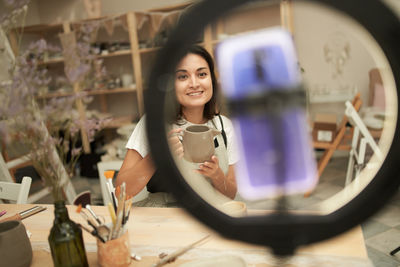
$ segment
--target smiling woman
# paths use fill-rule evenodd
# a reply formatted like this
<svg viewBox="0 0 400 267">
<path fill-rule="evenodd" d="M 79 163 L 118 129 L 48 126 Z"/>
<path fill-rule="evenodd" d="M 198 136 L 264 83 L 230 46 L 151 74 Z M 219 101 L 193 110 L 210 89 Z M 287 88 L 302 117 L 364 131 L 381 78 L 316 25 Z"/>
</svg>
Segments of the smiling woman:
<svg viewBox="0 0 400 267">
<path fill-rule="evenodd" d="M 182 112 L 185 118 L 195 123 L 204 123 L 205 119 L 203 116 L 203 110 L 206 103 L 209 102 L 213 95 L 213 86 L 211 80 L 210 70 L 206 60 L 200 56 L 195 54 L 188 54 L 181 62 L 176 71 L 175 87 L 177 100 L 181 104 Z"/>
<path fill-rule="evenodd" d="M 168 138 L 171 151 L 186 173 L 185 177 L 189 180 L 201 181 L 209 186 L 211 190 L 221 193 L 223 201 L 234 198 L 237 190 L 234 168 L 234 164 L 238 161 L 238 156 L 232 124 L 228 118 L 218 114 L 219 109 L 217 103 L 218 90 L 212 57 L 205 49 L 199 46 L 192 46 L 180 61 L 176 68 L 174 76 L 174 101 L 177 105 L 176 113 L 172 114 L 173 119 L 169 126 Z M 168 194 L 168 185 L 165 180 L 157 171 L 152 160 L 146 135 L 145 118 L 142 117 L 131 136 L 127 145 L 128 150 L 117 178 L 117 185 L 126 182 L 129 195 L 135 195 L 146 186 L 150 194 L 149 198 L 136 205 L 142 206 L 171 206 L 174 202 L 173 198 Z M 216 136 L 213 142 L 215 147 L 215 153 L 210 159 L 198 164 L 189 161 L 183 157 L 185 152 L 182 143 L 182 133 L 185 128 L 195 124 L 205 125 L 212 129 L 221 130 L 220 134 Z"/>
</svg>

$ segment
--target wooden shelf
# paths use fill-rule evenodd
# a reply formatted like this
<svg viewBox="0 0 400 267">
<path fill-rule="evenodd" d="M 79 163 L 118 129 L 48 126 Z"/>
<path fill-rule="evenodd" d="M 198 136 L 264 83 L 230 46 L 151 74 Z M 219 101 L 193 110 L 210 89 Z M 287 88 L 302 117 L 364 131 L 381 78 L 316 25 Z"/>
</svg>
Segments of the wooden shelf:
<svg viewBox="0 0 400 267">
<path fill-rule="evenodd" d="M 128 50 L 121 50 L 113 52 L 106 54 L 95 55 L 96 58 L 102 58 L 113 57 L 118 56 L 129 55 L 132 53 L 130 49 Z M 55 58 L 40 62 L 39 61 L 39 65 L 46 65 L 53 64 L 62 63 L 64 62 L 64 58 L 62 57 L 58 57 L 60 58 Z"/>
<path fill-rule="evenodd" d="M 63 25 L 60 23 L 56 23 L 58 24 L 40 24 L 14 28 L 13 30 L 17 32 L 29 33 L 36 34 L 41 34 L 45 31 L 58 30 L 63 30 Z"/>
<path fill-rule="evenodd" d="M 149 53 L 157 51 L 161 49 L 163 47 L 151 47 L 149 48 L 143 48 L 139 49 L 139 52 L 142 53 Z"/>
<path fill-rule="evenodd" d="M 88 91 L 88 95 L 92 95 L 107 94 L 127 93 L 128 93 L 137 91 L 136 90 L 136 88 L 116 88 L 114 89 L 106 89 L 96 90 Z"/>
<path fill-rule="evenodd" d="M 128 50 L 120 50 L 113 52 L 107 53 L 109 54 L 104 54 L 96 55 L 97 58 L 102 58 L 118 56 L 127 55 L 129 55 L 133 52 L 129 49 L 130 50 L 126 49 Z"/>
<path fill-rule="evenodd" d="M 157 47 L 141 48 L 140 47 L 139 52 L 142 54 L 154 52 L 159 50 L 163 48 L 160 46 L 161 47 Z M 201 46 L 205 46 L 205 43 L 203 42 L 199 42 L 201 43 L 196 43 Z M 219 42 L 219 40 L 214 40 L 213 39 L 212 44 L 215 44 Z"/>
<path fill-rule="evenodd" d="M 131 124 L 133 120 L 133 117 L 131 116 L 120 116 L 122 117 L 117 117 L 113 118 L 111 122 L 110 122 L 104 127 L 107 129 L 112 129 L 119 128 L 125 125 Z"/>
<path fill-rule="evenodd" d="M 124 93 L 128 93 L 135 92 L 136 90 L 136 88 L 117 88 L 113 89 L 106 89 L 92 90 L 82 91 L 85 92 L 89 95 L 94 95 L 111 94 Z M 53 93 L 49 93 L 45 95 L 36 97 L 39 99 L 53 98 L 60 97 L 64 97 L 71 96 L 75 93 L 73 92 L 55 92 Z"/>
<path fill-rule="evenodd" d="M 127 11 L 126 13 L 118 15 L 107 16 L 91 19 L 86 19 L 78 21 L 65 21 L 61 23 L 32 25 L 21 28 L 14 28 L 14 35 L 22 33 L 34 34 L 46 38 L 55 37 L 60 33 L 70 33 L 80 25 L 90 21 L 97 21 L 110 20 L 124 16 L 125 21 L 119 20 L 114 21 L 120 26 L 126 26 L 127 33 L 127 37 L 129 41 L 129 45 L 119 47 L 124 50 L 109 51 L 104 54 L 93 54 L 94 58 L 102 59 L 121 56 L 129 57 L 131 61 L 133 80 L 136 86 L 132 88 L 98 89 L 89 90 L 82 89 L 83 84 L 77 83 L 71 85 L 71 90 L 59 92 L 53 91 L 47 93 L 36 97 L 38 101 L 44 102 L 54 98 L 71 97 L 75 95 L 79 92 L 84 92 L 89 96 L 96 96 L 95 106 L 103 114 L 109 114 L 109 97 L 106 95 L 117 94 L 134 94 L 137 108 L 137 112 L 130 110 L 126 112 L 133 115 L 117 116 L 109 123 L 104 127 L 107 129 L 115 129 L 133 122 L 138 116 L 142 116 L 144 112 L 143 87 L 143 79 L 148 73 L 142 73 L 148 69 L 142 63 L 153 59 L 146 58 L 147 55 L 151 56 L 163 47 L 149 47 L 139 48 L 139 40 L 142 40 L 137 29 L 137 18 L 134 11 Z M 63 54 L 50 54 L 41 61 L 37 63 L 43 67 L 47 67 L 56 71 L 60 71 L 59 68 L 63 68 L 65 59 Z M 152 10 L 147 10 L 147 12 L 167 12 L 181 10 L 194 3 L 190 2 L 185 3 Z M 85 120 L 85 115 L 86 107 L 82 104 L 82 99 L 78 98 L 76 101 L 76 106 L 81 120 Z M 90 153 L 90 148 L 87 136 L 83 128 L 81 134 L 85 153 Z M 15 40 L 13 50 L 18 54 L 18 42 Z M 104 64 L 114 64 L 111 59 L 106 59 Z M 122 98 L 126 95 L 117 96 Z M 124 59 L 124 64 L 128 63 Z M 100 42 L 101 38 L 96 41 Z M 127 25 L 123 25 L 124 21 Z"/>
</svg>

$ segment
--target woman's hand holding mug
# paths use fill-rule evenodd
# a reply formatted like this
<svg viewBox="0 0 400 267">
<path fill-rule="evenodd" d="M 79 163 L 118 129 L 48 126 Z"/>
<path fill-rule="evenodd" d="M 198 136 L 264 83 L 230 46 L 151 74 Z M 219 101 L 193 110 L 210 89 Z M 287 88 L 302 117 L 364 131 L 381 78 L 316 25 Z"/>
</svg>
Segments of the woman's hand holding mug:
<svg viewBox="0 0 400 267">
<path fill-rule="evenodd" d="M 221 173 L 223 176 L 223 173 L 221 169 L 219 167 L 219 162 L 218 158 L 214 155 L 215 156 L 212 156 L 211 160 L 205 162 L 199 165 L 199 170 L 198 168 L 197 172 L 214 180 L 221 176 Z"/>
<path fill-rule="evenodd" d="M 184 130 L 181 128 L 176 128 L 178 129 L 174 129 L 168 132 L 168 140 L 170 147 L 171 151 L 172 149 L 173 154 L 179 158 L 182 158 L 184 154 L 184 151 L 182 143 L 180 139 L 181 135 L 181 132 Z"/>
</svg>

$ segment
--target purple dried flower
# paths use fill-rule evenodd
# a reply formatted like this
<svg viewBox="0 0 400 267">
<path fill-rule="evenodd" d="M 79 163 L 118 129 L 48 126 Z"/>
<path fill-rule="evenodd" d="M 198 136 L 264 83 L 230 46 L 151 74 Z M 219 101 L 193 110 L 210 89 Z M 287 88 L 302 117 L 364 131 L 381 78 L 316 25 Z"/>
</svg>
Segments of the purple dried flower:
<svg viewBox="0 0 400 267">
<path fill-rule="evenodd" d="M 76 68 L 70 69 L 66 69 L 66 75 L 68 79 L 71 83 L 75 83 L 79 81 L 84 78 L 84 77 L 88 72 L 90 70 L 90 66 L 86 64 L 81 64 Z"/>
<path fill-rule="evenodd" d="M 82 147 L 76 147 L 81 136 L 77 134 L 82 127 L 88 133 L 90 140 L 94 139 L 95 133 L 102 129 L 102 121 L 90 117 L 83 123 L 79 118 L 79 114 L 74 107 L 77 99 L 82 99 L 85 106 L 91 100 L 84 91 L 71 97 L 66 97 L 46 99 L 43 106 L 39 107 L 35 101 L 35 97 L 41 87 L 48 86 L 51 81 L 46 69 L 39 69 L 38 64 L 43 54 L 59 48 L 48 45 L 44 39 L 29 45 L 28 50 L 16 58 L 17 67 L 12 69 L 12 78 L 9 84 L 0 84 L 0 140 L 10 141 L 12 137 L 18 137 L 21 143 L 26 146 L 32 153 L 33 164 L 37 170 L 46 181 L 47 185 L 53 188 L 55 193 L 59 188 L 63 171 L 65 167 L 68 173 L 72 173 L 77 160 L 82 151 Z M 78 81 L 86 82 L 89 77 L 98 77 L 97 68 L 103 72 L 104 68 L 101 61 L 92 60 L 88 43 L 76 46 L 80 49 L 76 56 L 77 67 L 71 68 L 66 73 L 70 83 Z M 69 83 L 66 78 L 57 78 L 55 83 Z M 92 68 L 96 66 L 95 72 L 91 74 Z M 66 161 L 66 157 L 70 157 L 70 162 Z M 83 38 L 86 42 L 90 38 Z M 61 138 L 59 132 L 64 133 Z"/>
</svg>

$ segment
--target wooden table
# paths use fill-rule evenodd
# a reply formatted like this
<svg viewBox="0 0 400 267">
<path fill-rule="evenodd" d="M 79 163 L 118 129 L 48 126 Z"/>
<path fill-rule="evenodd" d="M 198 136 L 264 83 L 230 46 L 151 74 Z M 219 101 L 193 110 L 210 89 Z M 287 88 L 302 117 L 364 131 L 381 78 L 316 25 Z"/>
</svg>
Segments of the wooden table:
<svg viewBox="0 0 400 267">
<path fill-rule="evenodd" d="M 174 208 L 150 208 L 132 207 L 131 216 L 127 224 L 130 236 L 131 250 L 142 257 L 142 261 L 133 261 L 130 266 L 150 266 L 157 261 L 160 253 L 170 253 L 207 235 L 212 234 L 208 241 L 184 254 L 176 261 L 166 266 L 178 266 L 185 262 L 202 258 L 219 257 L 226 255 L 236 255 L 241 257 L 247 262 L 248 266 L 276 266 L 276 258 L 264 247 L 226 239 L 194 219 L 182 209 Z M 290 266 L 363 266 L 372 266 L 368 258 L 361 229 L 357 227 L 340 236 L 315 244 L 300 248 L 294 257 L 289 260 Z M 38 266 L 42 267 L 53 266 L 47 240 L 48 235 L 53 222 L 53 205 L 41 205 L 48 207 L 46 210 L 23 220 L 25 227 L 31 234 L 30 238 L 34 252 L 32 267 Z M 97 266 L 96 239 L 84 231 L 84 240 L 90 266 Z M 8 216 L 27 209 L 35 205 L 0 204 L 0 210 L 6 210 Z M 76 222 L 85 224 L 84 220 L 75 212 L 76 208 L 72 206 L 68 206 L 70 218 Z M 106 221 L 110 221 L 106 206 L 94 206 L 93 208 L 98 215 L 106 217 Z"/>
</svg>

